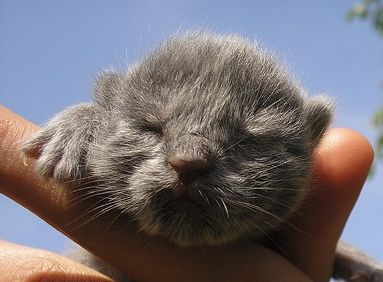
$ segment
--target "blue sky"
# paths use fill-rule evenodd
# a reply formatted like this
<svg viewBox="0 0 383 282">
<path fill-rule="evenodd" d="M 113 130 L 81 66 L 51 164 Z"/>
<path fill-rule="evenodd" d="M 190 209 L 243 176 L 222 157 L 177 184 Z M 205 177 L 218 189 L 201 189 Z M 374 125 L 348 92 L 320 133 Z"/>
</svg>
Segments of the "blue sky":
<svg viewBox="0 0 383 282">
<path fill-rule="evenodd" d="M 356 1 L 202 1 L 97 1 L 53 0 L 39 1 L 1 0 L 0 8 L 0 103 L 34 122 L 41 124 L 54 114 L 75 103 L 89 100 L 92 84 L 98 71 L 113 66 L 122 70 L 156 44 L 174 32 L 201 27 L 224 33 L 236 33 L 253 40 L 257 40 L 288 64 L 295 75 L 312 94 L 325 93 L 336 98 L 337 103 L 337 114 L 334 126 L 353 128 L 361 132 L 373 141 L 375 134 L 370 122 L 372 112 L 383 103 L 381 86 L 383 63 L 383 39 L 378 37 L 367 23 L 359 22 L 350 23 L 345 20 L 346 12 Z M 383 201 L 383 167 L 378 165 L 376 176 L 368 182 L 344 232 L 344 238 L 382 260 L 383 254 L 381 214 Z M 68 240 L 36 217 L 7 198 L 0 196 L 0 238 L 24 244 L 62 252 L 68 245 Z"/>
</svg>

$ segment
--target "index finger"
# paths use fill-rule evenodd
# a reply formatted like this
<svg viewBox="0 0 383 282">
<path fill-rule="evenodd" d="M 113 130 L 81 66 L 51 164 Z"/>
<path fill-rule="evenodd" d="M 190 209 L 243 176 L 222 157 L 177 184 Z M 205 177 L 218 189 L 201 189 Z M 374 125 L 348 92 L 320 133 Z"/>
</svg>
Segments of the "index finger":
<svg viewBox="0 0 383 282">
<path fill-rule="evenodd" d="M 331 273 L 336 246 L 342 231 L 363 186 L 373 159 L 373 150 L 367 139 L 355 131 L 347 129 L 331 129 L 325 135 L 314 156 L 313 174 L 314 172 L 313 190 L 300 212 L 303 216 L 297 216 L 291 224 L 299 228 L 288 229 L 287 236 L 295 239 L 281 244 L 283 249 L 294 263 L 317 281 L 325 281 Z"/>
</svg>

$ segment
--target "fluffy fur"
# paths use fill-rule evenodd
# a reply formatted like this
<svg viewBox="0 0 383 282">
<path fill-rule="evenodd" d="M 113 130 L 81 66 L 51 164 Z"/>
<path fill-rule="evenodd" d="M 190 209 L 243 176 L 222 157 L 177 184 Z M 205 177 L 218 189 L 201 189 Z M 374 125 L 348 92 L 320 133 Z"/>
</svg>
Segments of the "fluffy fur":
<svg viewBox="0 0 383 282">
<path fill-rule="evenodd" d="M 171 38 L 146 56 L 126 73 L 104 72 L 97 79 L 93 103 L 75 105 L 57 115 L 39 132 L 25 143 L 23 150 L 28 155 L 35 155 L 38 151 L 37 169 L 44 178 L 52 177 L 58 182 L 76 182 L 89 188 L 94 195 L 101 194 L 107 199 L 107 207 L 121 212 L 137 223 L 139 229 L 154 236 L 161 236 L 181 246 L 197 246 L 222 244 L 244 237 L 260 239 L 277 228 L 298 207 L 308 190 L 308 182 L 311 175 L 312 153 L 330 122 L 333 106 L 327 97 L 308 97 L 302 88 L 273 57 L 258 46 L 234 35 L 222 36 L 201 32 L 191 32 Z M 186 181 L 170 160 L 194 165 L 182 168 L 191 178 Z M 90 176 L 93 184 L 85 185 Z"/>
</svg>

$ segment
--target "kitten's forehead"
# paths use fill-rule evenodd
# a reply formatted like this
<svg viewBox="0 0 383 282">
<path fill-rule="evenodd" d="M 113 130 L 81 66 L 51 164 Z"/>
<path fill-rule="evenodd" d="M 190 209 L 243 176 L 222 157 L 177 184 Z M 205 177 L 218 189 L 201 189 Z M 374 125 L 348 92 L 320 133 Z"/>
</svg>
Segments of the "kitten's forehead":
<svg viewBox="0 0 383 282">
<path fill-rule="evenodd" d="M 248 116 L 265 107 L 284 107 L 290 104 L 301 104 L 300 90 L 297 85 L 277 63 L 275 59 L 256 45 L 236 36 L 213 36 L 209 34 L 191 32 L 181 36 L 175 37 L 166 42 L 143 59 L 134 69 L 131 74 L 130 80 L 136 91 L 132 96 L 132 101 L 135 105 L 133 109 L 136 113 L 143 116 L 156 115 L 164 121 L 169 121 L 185 127 L 198 127 L 219 126 L 228 129 L 248 120 Z"/>
<path fill-rule="evenodd" d="M 192 98 L 194 94 L 199 101 L 206 99 L 220 99 L 228 95 L 247 104 L 254 101 L 263 94 L 278 96 L 279 92 L 288 90 L 290 97 L 298 94 L 298 89 L 283 67 L 278 64 L 274 57 L 270 55 L 257 45 L 236 36 L 213 36 L 209 34 L 189 32 L 182 36 L 175 37 L 166 42 L 143 59 L 136 69 L 133 76 L 146 91 L 152 93 L 160 93 L 164 95 L 179 95 L 183 93 Z"/>
<path fill-rule="evenodd" d="M 139 77 L 146 81 L 150 89 L 152 87 L 174 89 L 181 88 L 187 85 L 191 88 L 200 88 L 207 89 L 210 93 L 225 88 L 230 88 L 233 90 L 243 90 L 254 87 L 254 83 L 258 84 L 266 79 L 264 75 L 276 66 L 273 58 L 254 45 L 244 40 L 234 36 L 221 37 L 198 33 L 188 33 L 182 36 L 174 38 L 166 42 L 147 56 L 141 63 L 137 73 Z"/>
<path fill-rule="evenodd" d="M 233 102 L 229 94 L 228 93 L 220 95 L 209 95 L 201 89 L 196 94 L 192 89 L 187 89 L 188 93 L 180 95 L 172 95 L 165 107 L 165 122 L 170 129 L 175 133 L 176 130 L 181 130 L 183 133 L 188 132 L 211 132 L 214 130 L 220 130 L 221 133 L 229 133 L 240 124 L 243 119 L 243 111 L 236 109 L 238 103 Z"/>
</svg>

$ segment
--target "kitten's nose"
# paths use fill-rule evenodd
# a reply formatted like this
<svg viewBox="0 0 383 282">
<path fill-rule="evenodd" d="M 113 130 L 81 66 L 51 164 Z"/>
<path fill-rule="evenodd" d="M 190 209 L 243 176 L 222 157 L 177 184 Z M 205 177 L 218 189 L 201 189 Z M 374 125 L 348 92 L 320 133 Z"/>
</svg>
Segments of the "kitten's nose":
<svg viewBox="0 0 383 282">
<path fill-rule="evenodd" d="M 202 175 L 207 173 L 212 167 L 212 163 L 210 160 L 203 158 L 196 158 L 191 160 L 182 158 L 180 157 L 172 156 L 168 158 L 168 163 L 175 171 L 178 175 L 181 182 L 186 183 L 192 182 Z"/>
</svg>

